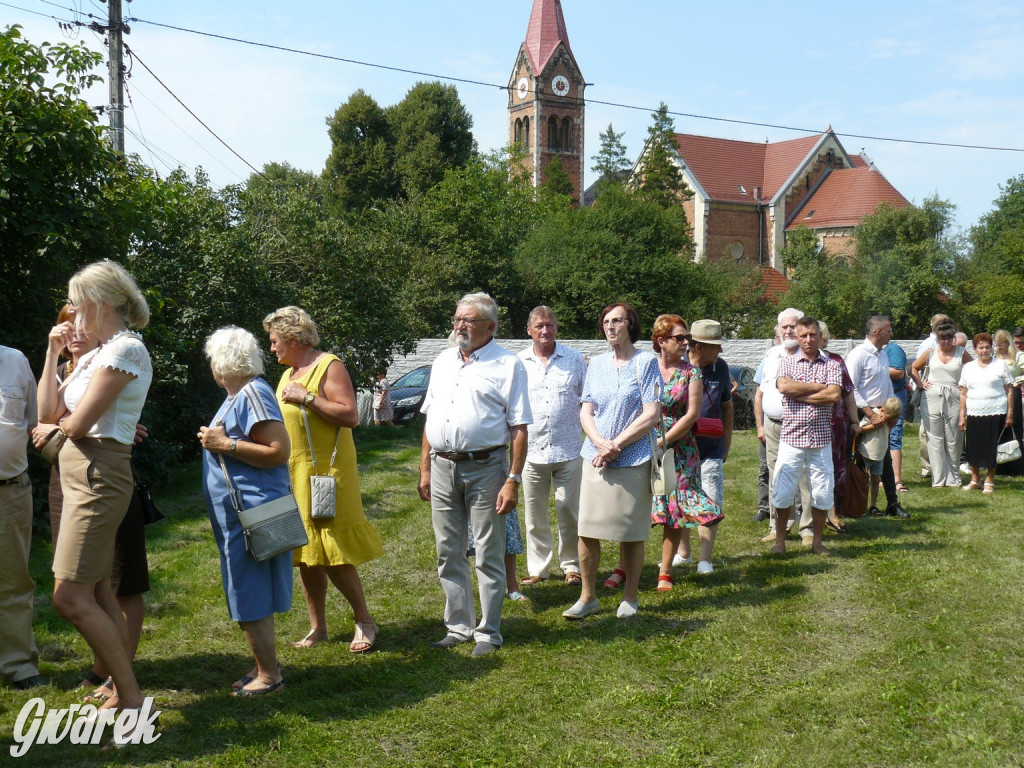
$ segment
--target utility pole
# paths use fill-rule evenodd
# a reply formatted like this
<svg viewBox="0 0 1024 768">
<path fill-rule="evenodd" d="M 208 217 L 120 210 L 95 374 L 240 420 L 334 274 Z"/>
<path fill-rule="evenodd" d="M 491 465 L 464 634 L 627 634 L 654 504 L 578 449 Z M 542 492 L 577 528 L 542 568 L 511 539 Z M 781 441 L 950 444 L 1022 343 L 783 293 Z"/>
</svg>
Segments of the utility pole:
<svg viewBox="0 0 1024 768">
<path fill-rule="evenodd" d="M 124 71 L 122 59 L 123 32 L 128 31 L 122 21 L 122 0 L 108 0 L 108 66 L 110 140 L 112 148 L 123 155 L 125 147 L 124 137 Z"/>
</svg>

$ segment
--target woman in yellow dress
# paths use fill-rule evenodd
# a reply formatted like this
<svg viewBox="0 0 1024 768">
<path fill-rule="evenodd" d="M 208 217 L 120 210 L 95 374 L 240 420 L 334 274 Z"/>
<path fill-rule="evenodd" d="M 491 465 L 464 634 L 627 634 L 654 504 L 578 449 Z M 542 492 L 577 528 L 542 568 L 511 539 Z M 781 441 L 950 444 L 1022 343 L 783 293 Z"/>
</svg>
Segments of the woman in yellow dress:
<svg viewBox="0 0 1024 768">
<path fill-rule="evenodd" d="M 357 474 L 356 454 L 351 430 L 358 425 L 358 413 L 353 384 L 342 362 L 335 355 L 318 350 L 319 334 L 311 317 L 303 309 L 289 305 L 270 314 L 262 322 L 269 335 L 271 349 L 280 364 L 288 366 L 276 390 L 292 447 L 288 470 L 310 543 L 294 552 L 293 564 L 298 566 L 310 619 L 310 632 L 295 647 L 311 647 L 327 639 L 326 600 L 328 578 L 352 605 L 356 630 L 349 649 L 356 654 L 371 650 L 379 630 L 368 609 L 357 566 L 384 554 L 377 531 L 363 514 Z M 310 476 L 314 473 L 312 456 L 303 413 L 308 419 L 319 474 L 330 474 L 337 480 L 336 511 L 334 519 L 311 519 Z M 337 445 L 336 460 L 330 461 Z"/>
</svg>

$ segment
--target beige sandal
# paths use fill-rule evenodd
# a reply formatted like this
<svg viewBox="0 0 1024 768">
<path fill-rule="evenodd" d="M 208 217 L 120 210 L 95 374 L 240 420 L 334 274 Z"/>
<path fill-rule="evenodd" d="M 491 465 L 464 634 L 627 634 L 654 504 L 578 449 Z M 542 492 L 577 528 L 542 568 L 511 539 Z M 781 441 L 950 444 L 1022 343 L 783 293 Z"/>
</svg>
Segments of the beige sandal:
<svg viewBox="0 0 1024 768">
<path fill-rule="evenodd" d="M 992 494 L 994 491 L 994 483 L 986 481 L 984 485 L 982 493 L 985 494 Z"/>
<path fill-rule="evenodd" d="M 301 640 L 293 643 L 293 648 L 312 648 L 320 642 L 323 642 L 327 640 L 326 634 L 320 634 L 315 630 L 311 629 L 307 635 Z"/>
<path fill-rule="evenodd" d="M 372 619 L 369 623 L 361 622 L 355 622 L 355 633 L 349 647 L 350 653 L 357 654 L 369 652 L 374 646 L 379 628 Z"/>
</svg>

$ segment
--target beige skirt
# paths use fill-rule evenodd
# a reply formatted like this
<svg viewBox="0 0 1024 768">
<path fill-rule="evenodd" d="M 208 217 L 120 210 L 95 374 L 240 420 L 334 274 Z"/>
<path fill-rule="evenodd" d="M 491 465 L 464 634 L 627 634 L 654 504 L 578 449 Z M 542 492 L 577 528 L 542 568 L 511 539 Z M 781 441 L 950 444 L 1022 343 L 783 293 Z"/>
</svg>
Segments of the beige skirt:
<svg viewBox="0 0 1024 768">
<path fill-rule="evenodd" d="M 132 447 L 108 438 L 83 438 L 66 441 L 60 452 L 59 463 L 62 489 L 64 498 L 60 534 L 57 540 L 52 570 L 57 579 L 86 584 L 94 584 L 111 577 L 116 532 L 127 511 L 133 492 L 133 480 L 130 463 Z"/>
<path fill-rule="evenodd" d="M 578 533 L 580 537 L 623 542 L 646 541 L 650 531 L 650 514 L 652 499 L 650 484 L 650 460 L 636 467 L 610 468 L 596 468 L 588 461 L 584 460 L 580 496 Z"/>
</svg>

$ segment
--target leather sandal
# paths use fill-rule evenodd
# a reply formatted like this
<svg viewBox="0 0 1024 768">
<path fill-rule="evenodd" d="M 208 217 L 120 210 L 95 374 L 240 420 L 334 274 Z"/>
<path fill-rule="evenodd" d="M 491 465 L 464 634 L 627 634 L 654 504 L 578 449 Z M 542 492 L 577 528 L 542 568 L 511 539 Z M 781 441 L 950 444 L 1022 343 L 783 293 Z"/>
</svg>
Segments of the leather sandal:
<svg viewBox="0 0 1024 768">
<path fill-rule="evenodd" d="M 302 639 L 293 643 L 293 647 L 301 649 L 302 648 L 312 648 L 320 642 L 324 642 L 327 638 L 326 634 L 320 636 L 316 630 L 311 629 L 307 635 Z"/>
<path fill-rule="evenodd" d="M 357 654 L 368 652 L 373 649 L 379 628 L 373 620 L 369 622 L 355 622 L 355 633 L 349 647 L 350 653 Z"/>
<path fill-rule="evenodd" d="M 662 592 L 672 591 L 674 582 L 673 577 L 669 574 L 661 573 L 658 577 L 657 591 Z"/>
<path fill-rule="evenodd" d="M 546 577 L 536 576 L 528 576 L 524 577 L 519 581 L 523 585 L 532 586 L 537 584 L 546 580 Z"/>
<path fill-rule="evenodd" d="M 616 589 L 623 585 L 626 578 L 626 573 L 621 569 L 615 568 L 609 576 L 604 582 L 604 587 L 611 589 Z"/>
</svg>

